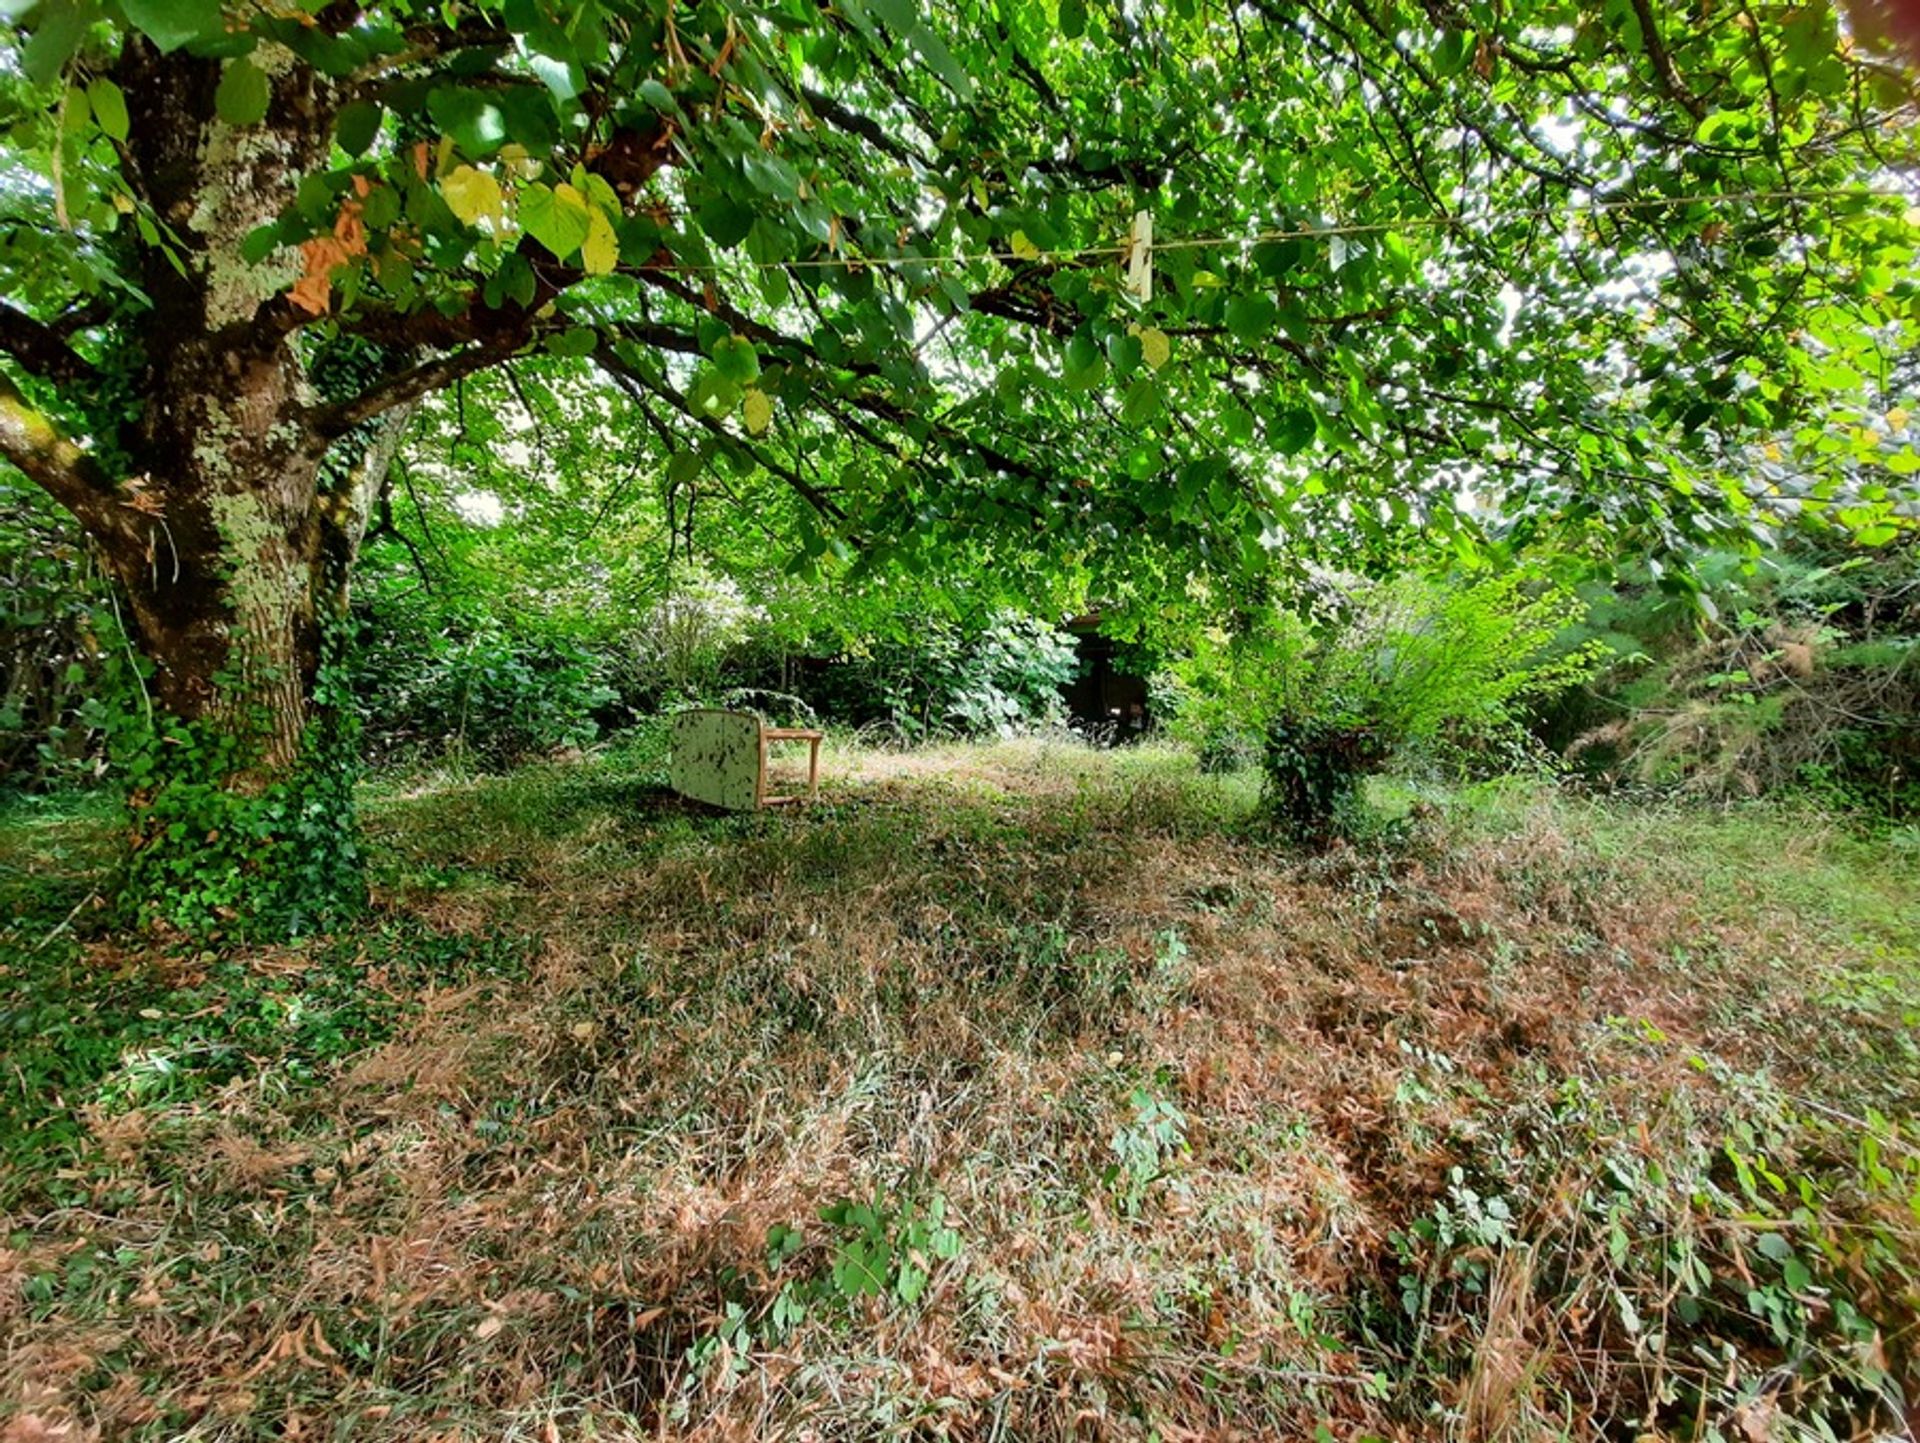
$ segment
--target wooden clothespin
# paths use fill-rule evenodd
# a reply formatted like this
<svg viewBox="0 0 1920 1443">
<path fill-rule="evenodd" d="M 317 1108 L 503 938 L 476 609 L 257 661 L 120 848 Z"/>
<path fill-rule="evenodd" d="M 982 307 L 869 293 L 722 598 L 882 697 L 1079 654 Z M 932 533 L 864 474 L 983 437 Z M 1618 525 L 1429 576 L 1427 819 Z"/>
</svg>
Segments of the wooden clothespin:
<svg viewBox="0 0 1920 1443">
<path fill-rule="evenodd" d="M 1126 287 L 1143 305 L 1152 300 L 1152 219 L 1149 211 L 1141 210 L 1134 217 L 1126 252 L 1127 272 Z"/>
</svg>

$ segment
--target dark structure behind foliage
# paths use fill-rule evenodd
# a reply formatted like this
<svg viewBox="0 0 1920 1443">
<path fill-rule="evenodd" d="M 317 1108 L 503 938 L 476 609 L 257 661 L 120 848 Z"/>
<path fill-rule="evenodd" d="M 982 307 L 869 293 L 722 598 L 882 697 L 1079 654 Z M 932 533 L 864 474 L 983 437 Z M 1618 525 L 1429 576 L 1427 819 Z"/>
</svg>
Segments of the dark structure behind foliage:
<svg viewBox="0 0 1920 1443">
<path fill-rule="evenodd" d="M 1151 724 L 1148 682 L 1138 671 L 1133 649 L 1100 632 L 1101 614 L 1094 612 L 1067 621 L 1065 629 L 1074 635 L 1079 666 L 1076 677 L 1061 689 L 1074 727 L 1094 739 L 1106 741 L 1129 741 L 1143 734 Z"/>
</svg>

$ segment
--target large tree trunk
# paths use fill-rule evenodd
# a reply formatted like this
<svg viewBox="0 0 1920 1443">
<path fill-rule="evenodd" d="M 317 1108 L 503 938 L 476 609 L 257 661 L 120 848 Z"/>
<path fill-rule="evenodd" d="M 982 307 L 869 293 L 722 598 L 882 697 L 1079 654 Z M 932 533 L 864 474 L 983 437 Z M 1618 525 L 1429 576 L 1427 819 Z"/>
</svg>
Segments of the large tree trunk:
<svg viewBox="0 0 1920 1443">
<path fill-rule="evenodd" d="M 142 318 L 136 391 L 143 406 L 125 435 L 124 523 L 103 548 L 126 601 L 125 622 L 145 674 L 121 694 L 118 761 L 129 784 L 130 853 L 123 892 L 134 914 L 196 928 L 216 924 L 303 931 L 358 900 L 361 890 L 352 812 L 353 757 L 350 718 L 327 675 L 344 615 L 347 580 L 365 521 L 370 468 L 384 469 L 396 428 L 391 425 L 351 471 L 328 462 L 296 319 L 286 309 L 287 268 L 249 265 L 239 252 L 247 234 L 280 214 L 301 174 L 321 165 L 330 136 L 326 102 L 306 67 L 290 66 L 275 81 L 273 122 L 237 130 L 220 121 L 212 101 L 219 66 L 178 54 L 164 57 L 137 39 L 123 53 L 120 81 L 133 109 L 130 155 L 154 214 L 180 238 L 184 267 L 150 247 L 142 281 L 153 306 Z"/>
<path fill-rule="evenodd" d="M 113 753 L 128 787 L 130 843 L 123 895 L 133 916 L 188 925 L 308 930 L 361 896 L 352 812 L 353 752 L 349 709 L 333 671 L 351 570 L 373 500 L 412 402 L 438 383 L 502 356 L 523 341 L 533 313 L 481 346 L 433 363 L 402 354 L 403 375 L 358 376 L 347 396 L 318 396 L 308 365 L 326 339 L 306 329 L 333 301 L 326 284 L 289 297 L 303 260 L 292 248 L 249 262 L 243 242 L 287 211 L 303 178 L 326 169 L 342 88 L 269 41 L 246 60 L 269 78 L 270 103 L 260 123 L 231 126 L 217 112 L 221 62 L 127 37 L 113 74 L 131 112 L 122 158 L 146 241 L 136 249 L 143 306 L 116 303 L 112 344 L 98 362 L 79 356 L 57 332 L 9 307 L 0 310 L 8 352 L 84 419 L 91 450 L 68 438 L 0 371 L 0 454 L 38 481 L 81 520 L 114 578 L 136 667 L 116 696 Z M 342 194 L 336 229 L 358 223 Z M 351 353 L 362 372 L 370 347 Z"/>
</svg>

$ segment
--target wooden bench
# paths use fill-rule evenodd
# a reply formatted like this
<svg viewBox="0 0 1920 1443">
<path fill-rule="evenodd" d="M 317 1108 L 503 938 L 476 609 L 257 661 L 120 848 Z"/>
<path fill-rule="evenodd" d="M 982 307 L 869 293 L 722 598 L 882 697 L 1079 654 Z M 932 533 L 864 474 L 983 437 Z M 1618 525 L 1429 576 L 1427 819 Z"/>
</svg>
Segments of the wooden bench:
<svg viewBox="0 0 1920 1443">
<path fill-rule="evenodd" d="M 813 729 L 768 727 L 751 713 L 701 708 L 679 712 L 673 720 L 670 784 L 676 792 L 692 799 L 733 810 L 751 810 L 817 798 L 820 748 L 824 733 Z M 807 790 L 804 794 L 770 795 L 768 791 L 769 748 L 774 743 L 806 742 L 809 749 Z"/>
</svg>

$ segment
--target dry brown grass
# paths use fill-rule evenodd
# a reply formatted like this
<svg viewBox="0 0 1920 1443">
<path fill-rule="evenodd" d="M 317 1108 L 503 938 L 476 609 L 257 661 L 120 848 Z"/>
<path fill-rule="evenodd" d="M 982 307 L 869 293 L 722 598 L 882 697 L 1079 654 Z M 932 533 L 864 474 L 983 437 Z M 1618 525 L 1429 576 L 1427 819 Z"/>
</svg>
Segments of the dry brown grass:
<svg viewBox="0 0 1920 1443">
<path fill-rule="evenodd" d="M 235 1084 L 190 1106 L 103 1117 L 89 1203 L 9 1220 L 0 1379 L 16 1437 L 1236 1439 L 1360 1435 L 1518 1439 L 1679 1428 L 1617 1324 L 1619 1288 L 1667 1287 L 1612 1261 L 1583 1200 L 1614 1154 L 1676 1158 L 1726 1135 L 1755 1076 L 1833 1093 L 1834 1065 L 1792 1049 L 1824 1017 L 1816 997 L 1872 951 L 1782 911 L 1753 924 L 1716 916 L 1632 854 L 1611 856 L 1554 804 L 1438 831 L 1406 853 L 1291 857 L 1234 834 L 1246 784 L 1199 778 L 1180 760 L 1035 745 L 904 754 L 837 753 L 828 805 L 812 813 L 720 822 L 615 789 L 419 797 L 377 812 L 385 907 L 450 931 L 537 930 L 539 962 L 523 983 L 432 993 L 406 1026 L 309 1088 Z M 940 1198 L 960 1243 L 916 1295 L 845 1296 L 830 1284 L 847 1235 L 821 1207 L 879 1197 L 896 1227 Z M 1506 1241 L 1420 1244 L 1412 1229 L 1509 1171 L 1517 1214 Z M 1400 1308 L 1406 1268 L 1431 1271 L 1419 1318 Z M 800 1229 L 797 1249 L 769 1252 L 781 1226 Z M 73 1282 L 79 1255 L 112 1259 Z M 1762 1371 L 1778 1353 L 1743 1339 Z"/>
</svg>

